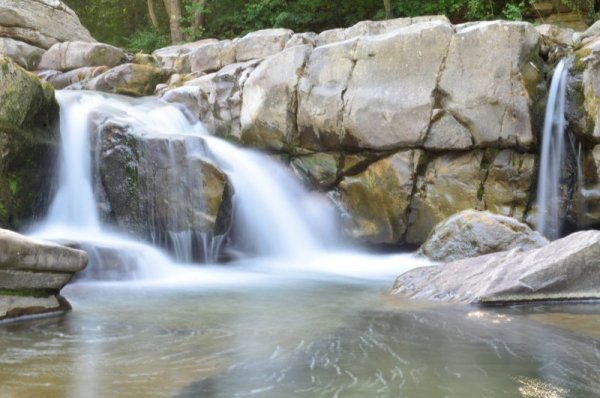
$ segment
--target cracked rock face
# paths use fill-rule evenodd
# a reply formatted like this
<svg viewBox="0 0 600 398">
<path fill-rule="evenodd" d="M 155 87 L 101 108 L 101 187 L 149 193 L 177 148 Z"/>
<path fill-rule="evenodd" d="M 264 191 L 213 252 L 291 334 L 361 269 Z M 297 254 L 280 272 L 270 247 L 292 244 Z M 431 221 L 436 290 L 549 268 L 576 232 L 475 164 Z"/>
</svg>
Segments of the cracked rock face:
<svg viewBox="0 0 600 398">
<path fill-rule="evenodd" d="M 364 241 L 380 243 L 423 243 L 434 225 L 455 213 L 468 208 L 485 209 L 522 219 L 527 216 L 535 173 L 534 158 L 546 92 L 540 48 L 540 35 L 531 24 L 496 21 L 453 26 L 444 16 L 360 23 L 350 28 L 328 31 L 317 35 L 291 36 L 290 31 L 265 32 L 243 38 L 246 47 L 265 40 L 275 43 L 280 52 L 252 55 L 265 58 L 225 66 L 216 72 L 192 80 L 163 94 L 165 99 L 183 104 L 202 121 L 210 132 L 240 144 L 280 153 L 293 158 L 292 167 L 313 189 L 327 190 L 337 198 L 345 217 L 345 235 Z M 223 64 L 202 65 L 201 51 L 225 55 L 232 47 L 240 49 L 240 38 L 226 44 L 212 43 L 197 51 L 198 70 L 211 70 Z M 404 156 L 410 172 L 401 171 L 398 158 Z M 375 180 L 390 190 L 368 189 Z M 371 210 L 370 202 L 394 204 Z M 284 50 L 283 38 L 288 40 L 289 46 Z"/>
</svg>

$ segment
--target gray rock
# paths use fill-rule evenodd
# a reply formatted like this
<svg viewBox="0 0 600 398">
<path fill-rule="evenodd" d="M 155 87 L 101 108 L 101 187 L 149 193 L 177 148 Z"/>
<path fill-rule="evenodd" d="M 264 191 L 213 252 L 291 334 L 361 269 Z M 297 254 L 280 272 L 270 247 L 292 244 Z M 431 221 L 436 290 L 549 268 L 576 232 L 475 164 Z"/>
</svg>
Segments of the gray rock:
<svg viewBox="0 0 600 398">
<path fill-rule="evenodd" d="M 162 48 L 154 51 L 152 55 L 159 63 L 162 68 L 171 70 L 175 73 L 186 74 L 192 72 L 191 65 L 191 56 L 194 51 L 207 45 L 219 43 L 216 39 L 205 39 L 196 42 Z"/>
<path fill-rule="evenodd" d="M 42 48 L 47 49 L 57 43 L 72 40 L 91 42 L 95 41 L 88 32 L 81 24 L 75 13 L 61 1 L 39 0 L 0 0 L 0 36 L 9 37 Z"/>
<path fill-rule="evenodd" d="M 236 62 L 243 62 L 255 59 L 260 59 L 277 53 L 283 50 L 286 44 L 291 38 L 294 33 L 288 29 L 266 29 L 249 33 L 235 42 Z"/>
<path fill-rule="evenodd" d="M 345 177 L 339 184 L 337 199 L 343 210 L 343 232 L 348 237 L 366 242 L 391 244 L 400 241 L 406 231 L 408 223 L 407 215 L 416 178 L 416 173 L 422 154 L 420 150 L 406 150 L 394 154 L 372 164 L 363 172 L 353 176 Z"/>
<path fill-rule="evenodd" d="M 309 45 L 315 48 L 317 34 L 312 32 L 307 32 L 301 33 L 294 34 L 286 44 L 285 47 L 286 49 L 292 47 L 305 45 Z"/>
<path fill-rule="evenodd" d="M 456 27 L 456 33 L 452 38 L 437 91 L 441 108 L 449 110 L 462 125 L 468 127 L 476 146 L 513 147 L 528 149 L 532 148 L 536 141 L 536 117 L 532 115 L 538 96 L 537 92 L 543 79 L 542 62 L 539 56 L 539 34 L 531 24 L 499 21 L 464 24 Z"/>
<path fill-rule="evenodd" d="M 515 249 L 522 251 L 538 248 L 548 244 L 548 240 L 525 224 L 515 219 L 485 211 L 466 210 L 456 214 L 436 225 L 426 241 L 420 248 L 420 252 L 434 261 L 449 262 L 476 256 Z"/>
<path fill-rule="evenodd" d="M 354 52 L 355 64 L 344 97 L 343 117 L 344 143 L 349 146 L 382 150 L 383 149 L 413 147 L 423 142 L 429 126 L 434 104 L 434 95 L 442 63 L 445 57 L 453 31 L 451 25 L 445 22 L 432 22 L 411 25 L 405 28 L 396 30 L 389 34 L 362 38 L 358 43 Z M 397 71 L 400 65 L 403 72 Z"/>
<path fill-rule="evenodd" d="M 468 129 L 464 126 L 449 113 L 439 110 L 434 110 L 431 120 L 431 124 L 424 143 L 424 148 L 431 150 L 462 150 L 471 148 L 473 144 L 473 139 Z"/>
<path fill-rule="evenodd" d="M 72 276 L 85 268 L 88 258 L 85 252 L 46 242 L 35 240 L 7 230 L 0 230 L 0 320 L 19 316 L 68 310 L 70 306 L 58 294 L 60 289 L 71 280 Z"/>
<path fill-rule="evenodd" d="M 80 68 L 63 73 L 59 71 L 44 71 L 38 72 L 38 76 L 51 84 L 57 90 L 63 89 L 73 84 L 86 82 L 108 71 L 108 67 L 102 66 L 97 67 L 86 67 Z"/>
<path fill-rule="evenodd" d="M 600 231 L 581 231 L 553 242 L 541 248 L 522 252 L 513 250 L 460 260 L 445 265 L 417 268 L 398 277 L 392 290 L 392 294 L 407 296 L 411 298 L 480 304 L 507 304 L 521 302 L 600 299 L 600 268 L 597 260 L 600 256 Z"/>
<path fill-rule="evenodd" d="M 110 210 L 110 217 L 123 229 L 147 239 L 166 236 L 170 233 L 187 232 L 202 233 L 210 236 L 221 235 L 228 231 L 231 221 L 231 201 L 232 189 L 226 175 L 209 160 L 202 138 L 168 135 L 160 136 L 139 131 L 136 126 L 115 119 L 99 125 L 100 147 L 100 177 Z"/>
<path fill-rule="evenodd" d="M 44 53 L 42 49 L 14 39 L 0 37 L 0 56 L 6 56 L 10 58 L 23 68 L 30 70 L 36 69 Z"/>
<path fill-rule="evenodd" d="M 318 151 L 339 149 L 343 135 L 342 123 L 343 119 L 343 95 L 346 89 L 350 75 L 354 67 L 353 54 L 359 39 L 341 42 L 330 46 L 317 47 L 312 52 L 304 72 L 298 84 L 298 104 L 297 117 L 298 133 L 296 139 L 296 145 L 305 148 Z"/>
<path fill-rule="evenodd" d="M 436 21 L 440 22 L 449 23 L 448 17 L 443 16 L 423 16 L 425 17 L 401 18 L 378 21 L 361 21 L 351 27 L 344 29 L 334 29 L 321 32 L 315 39 L 315 44 L 318 46 L 326 45 L 345 40 L 348 40 L 357 37 L 371 36 L 385 34 L 410 25 L 419 23 Z"/>
<path fill-rule="evenodd" d="M 137 97 L 154 94 L 157 85 L 165 81 L 168 76 L 165 70 L 148 65 L 128 64 L 124 64 L 111 69 L 88 81 L 83 82 L 80 86 L 69 88 L 79 88 L 126 95 Z"/>
<path fill-rule="evenodd" d="M 99 43 L 92 43 L 80 41 L 69 41 L 62 43 L 58 43 L 52 46 L 49 50 L 45 52 L 38 66 L 41 69 L 46 69 L 66 71 L 84 67 L 105 66 L 111 68 L 121 64 L 125 61 L 126 55 L 124 51 L 116 47 L 107 44 Z"/>
<path fill-rule="evenodd" d="M 513 217 L 520 220 L 523 220 L 527 211 L 532 198 L 531 197 L 535 191 L 536 177 L 536 155 L 528 153 L 523 153 L 510 149 L 506 149 L 499 152 L 489 166 L 487 177 L 484 184 L 482 193 L 485 204 L 485 208 L 493 213 Z"/>
<path fill-rule="evenodd" d="M 424 175 L 419 177 L 416 186 L 412 199 L 409 218 L 409 224 L 406 236 L 408 243 L 419 244 L 423 243 L 435 225 L 454 214 L 460 211 L 468 209 L 483 209 L 483 201 L 481 188 L 486 172 L 482 166 L 485 154 L 481 151 L 473 151 L 465 153 L 448 153 L 430 160 L 426 167 Z"/>
<path fill-rule="evenodd" d="M 243 87 L 243 100 L 240 117 L 241 127 L 241 139 L 243 144 L 255 147 L 278 150 L 286 149 L 290 152 L 296 130 L 296 112 L 297 100 L 295 94 L 299 76 L 313 47 L 305 45 L 293 47 L 267 58 L 250 74 Z"/>
<path fill-rule="evenodd" d="M 577 44 L 577 39 L 578 37 L 573 29 L 567 28 L 563 28 L 556 25 L 550 24 L 543 24 L 535 27 L 536 30 L 542 35 L 544 39 L 554 44 L 556 44 L 573 47 Z"/>
<path fill-rule="evenodd" d="M 211 41 L 197 47 L 191 52 L 190 59 L 190 66 L 191 72 L 214 72 L 230 64 L 235 63 L 235 47 L 232 41 L 228 40 L 215 42 Z"/>
</svg>

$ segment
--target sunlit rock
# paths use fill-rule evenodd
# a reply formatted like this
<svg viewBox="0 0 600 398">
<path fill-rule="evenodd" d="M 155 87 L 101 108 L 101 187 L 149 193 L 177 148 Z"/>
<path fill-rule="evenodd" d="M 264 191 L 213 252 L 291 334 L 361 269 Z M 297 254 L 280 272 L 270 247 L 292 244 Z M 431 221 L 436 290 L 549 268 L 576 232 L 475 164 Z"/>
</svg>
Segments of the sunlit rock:
<svg viewBox="0 0 600 398">
<path fill-rule="evenodd" d="M 363 172 L 353 176 L 347 176 L 339 184 L 338 200 L 343 208 L 343 232 L 348 237 L 366 242 L 377 243 L 396 243 L 401 239 L 408 226 L 408 211 L 416 177 L 416 172 L 422 152 L 417 150 L 409 150 L 396 153 L 372 164 Z"/>
<path fill-rule="evenodd" d="M 423 243 L 435 225 L 450 216 L 462 210 L 471 209 L 482 209 L 483 205 L 481 184 L 484 180 L 486 171 L 481 167 L 484 157 L 483 151 L 473 151 L 465 153 L 451 153 L 439 156 L 429 162 L 423 175 L 419 177 L 411 204 L 409 223 L 406 238 L 409 243 Z"/>
<path fill-rule="evenodd" d="M 448 262 L 481 255 L 514 249 L 525 251 L 537 248 L 548 244 L 547 239 L 516 219 L 487 212 L 471 210 L 466 210 L 452 216 L 435 226 L 427 240 L 420 248 L 420 252 L 434 261 Z"/>
</svg>

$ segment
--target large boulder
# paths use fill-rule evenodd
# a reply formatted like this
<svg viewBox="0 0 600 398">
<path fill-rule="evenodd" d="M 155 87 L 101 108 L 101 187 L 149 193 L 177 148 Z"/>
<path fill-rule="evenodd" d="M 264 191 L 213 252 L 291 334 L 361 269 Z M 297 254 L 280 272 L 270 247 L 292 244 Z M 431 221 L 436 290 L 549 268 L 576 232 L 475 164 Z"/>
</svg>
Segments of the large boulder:
<svg viewBox="0 0 600 398">
<path fill-rule="evenodd" d="M 422 144 L 429 127 L 435 100 L 434 94 L 454 29 L 448 22 L 437 22 L 414 24 L 385 35 L 366 37 L 359 40 L 354 51 L 354 66 L 344 95 L 343 116 L 344 144 L 356 147 L 382 150 L 386 149 L 413 147 Z M 398 65 L 402 66 L 402 70 L 399 74 Z"/>
<path fill-rule="evenodd" d="M 543 98 L 546 92 L 543 77 L 543 62 L 539 54 L 540 36 L 531 24 L 496 21 L 453 26 L 445 18 L 429 21 L 410 21 L 385 34 L 370 36 L 360 36 L 314 48 L 298 85 L 297 146 L 317 151 L 350 148 L 385 150 L 424 146 L 434 150 L 450 150 L 486 147 L 533 149 L 536 142 L 537 128 L 543 114 Z"/>
<path fill-rule="evenodd" d="M 37 241 L 7 230 L 0 230 L 0 320 L 22 316 L 58 312 L 63 312 L 70 309 L 68 302 L 58 294 L 61 288 L 69 282 L 74 273 L 81 271 L 86 266 L 88 258 L 85 252 L 42 241 Z"/>
<path fill-rule="evenodd" d="M 0 58 L 0 154 L 0 226 L 12 229 L 21 228 L 34 217 L 41 214 L 47 205 L 54 173 L 53 169 L 58 139 L 56 135 L 55 124 L 58 118 L 58 106 L 54 97 L 54 91 L 50 85 L 41 81 L 34 75 L 26 71 L 7 58 Z"/>
<path fill-rule="evenodd" d="M 460 123 L 468 128 L 476 146 L 511 147 L 530 149 L 536 144 L 537 130 L 543 114 L 542 98 L 545 92 L 543 79 L 542 62 L 539 53 L 540 35 L 531 24 L 499 21 L 464 24 L 456 27 L 456 33 L 452 36 L 437 89 L 440 107 L 451 113 Z"/>
<path fill-rule="evenodd" d="M 452 216 L 435 226 L 427 240 L 420 248 L 420 252 L 435 261 L 448 262 L 481 255 L 514 249 L 525 251 L 541 247 L 548 244 L 548 240 L 525 224 L 515 219 L 485 211 L 466 210 Z"/>
<path fill-rule="evenodd" d="M 6 56 L 10 58 L 19 65 L 24 68 L 30 70 L 36 69 L 44 53 L 44 50 L 20 41 L 9 38 L 0 37 L 0 56 Z"/>
<path fill-rule="evenodd" d="M 584 300 L 585 299 L 600 300 L 600 267 L 597 260 L 600 255 L 600 231 L 591 231 L 578 232 L 540 248 L 523 252 L 513 250 L 460 260 L 444 265 L 418 268 L 401 275 L 395 283 L 391 293 L 418 299 L 423 299 L 482 304 L 507 304 L 521 302 Z"/>
<path fill-rule="evenodd" d="M 210 237 L 225 234 L 229 229 L 231 221 L 232 189 L 226 175 L 207 158 L 207 151 L 201 138 L 172 135 L 157 135 L 141 130 L 136 126 L 112 117 L 112 121 L 102 122 L 103 118 L 99 118 L 100 156 L 100 178 L 107 202 L 105 208 L 110 209 L 109 217 L 124 230 L 166 246 L 172 246 L 171 238 L 179 233 L 186 232 Z"/>
<path fill-rule="evenodd" d="M 373 163 L 363 172 L 353 176 L 346 177 L 339 183 L 338 201 L 343 209 L 343 232 L 348 237 L 366 242 L 391 244 L 399 241 L 406 231 L 408 224 L 407 214 L 416 179 L 416 174 L 422 152 L 418 150 L 405 150 Z"/>
<path fill-rule="evenodd" d="M 80 41 L 68 41 L 70 42 L 57 43 L 44 53 L 38 66 L 41 69 L 46 69 L 66 71 L 84 67 L 105 66 L 111 68 L 121 64 L 125 61 L 126 55 L 124 51 L 116 47 L 107 44 L 99 43 L 92 43 Z"/>
<path fill-rule="evenodd" d="M 57 0 L 0 0 L 0 36 L 9 37 L 42 48 L 47 49 L 56 43 L 73 40 L 91 42 L 95 41 L 88 32 L 81 24 L 75 13 L 61 1 Z"/>
<path fill-rule="evenodd" d="M 268 149 L 292 151 L 293 139 L 296 133 L 296 111 L 297 103 L 296 92 L 299 76 L 313 47 L 307 46 L 295 46 L 266 59 L 254 70 L 245 83 L 242 94 L 243 100 L 240 117 L 241 127 L 241 140 L 245 145 Z"/>
</svg>

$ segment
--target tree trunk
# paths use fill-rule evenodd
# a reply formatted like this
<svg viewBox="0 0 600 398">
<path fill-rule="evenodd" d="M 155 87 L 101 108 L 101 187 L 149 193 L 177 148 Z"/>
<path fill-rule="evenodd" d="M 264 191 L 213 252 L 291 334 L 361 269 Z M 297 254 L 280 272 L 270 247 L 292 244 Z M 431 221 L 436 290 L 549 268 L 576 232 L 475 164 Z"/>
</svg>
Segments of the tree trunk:
<svg viewBox="0 0 600 398">
<path fill-rule="evenodd" d="M 147 0 L 148 13 L 152 24 L 156 31 L 160 33 L 160 27 L 156 15 L 154 7 L 154 0 Z"/>
<path fill-rule="evenodd" d="M 164 0 L 165 7 L 167 11 L 169 18 L 169 22 L 172 41 L 173 44 L 177 44 L 183 41 L 183 38 L 181 28 L 181 7 L 180 0 Z"/>
<path fill-rule="evenodd" d="M 391 3 L 390 0 L 384 0 L 385 19 L 391 19 L 392 17 Z"/>
<path fill-rule="evenodd" d="M 204 8 L 206 5 L 206 0 L 196 0 L 195 3 L 198 7 L 194 12 L 194 17 L 191 32 L 193 36 L 193 40 L 197 38 L 201 30 L 204 26 L 205 18 Z"/>
</svg>

